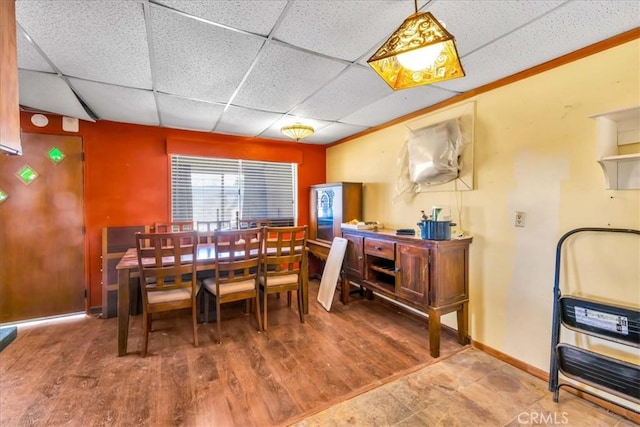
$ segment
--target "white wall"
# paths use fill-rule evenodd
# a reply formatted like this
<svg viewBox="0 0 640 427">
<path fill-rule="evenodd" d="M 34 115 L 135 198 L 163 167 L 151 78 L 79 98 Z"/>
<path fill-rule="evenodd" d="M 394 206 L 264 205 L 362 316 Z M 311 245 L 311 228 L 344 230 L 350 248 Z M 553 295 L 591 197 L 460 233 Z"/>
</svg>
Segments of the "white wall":
<svg viewBox="0 0 640 427">
<path fill-rule="evenodd" d="M 406 124 L 402 123 L 330 148 L 327 154 L 327 182 L 352 181 L 364 183 L 364 219 L 384 222 L 388 229 L 414 227 L 421 209 L 429 210 L 433 205 L 450 205 L 454 220 L 474 238 L 470 255 L 470 330 L 472 339 L 545 371 L 549 369 L 555 251 L 558 240 L 565 232 L 578 227 L 616 227 L 640 229 L 640 190 L 606 190 L 603 172 L 596 162 L 596 127 L 591 115 L 640 104 L 640 41 L 636 40 L 477 96 L 460 104 L 475 101 L 474 190 L 419 193 L 412 201 L 394 201 L 396 183 L 399 172 L 397 160 L 408 131 Z M 640 240 L 635 236 L 579 236 L 569 247 L 561 276 L 568 282 L 562 285 L 566 293 L 578 293 L 640 307 Z M 514 228 L 514 211 L 526 211 L 526 227 Z M 581 340 L 588 345 L 620 354 L 612 345 Z M 638 351 L 621 355 L 640 364 Z M 445 316 L 444 322 L 455 327 L 455 315 Z"/>
</svg>

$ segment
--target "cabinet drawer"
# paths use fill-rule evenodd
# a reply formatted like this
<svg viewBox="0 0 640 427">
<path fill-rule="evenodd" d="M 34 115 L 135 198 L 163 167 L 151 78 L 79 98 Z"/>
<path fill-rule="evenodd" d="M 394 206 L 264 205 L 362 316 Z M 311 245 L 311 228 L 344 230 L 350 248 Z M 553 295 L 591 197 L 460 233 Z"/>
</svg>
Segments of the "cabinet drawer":
<svg viewBox="0 0 640 427">
<path fill-rule="evenodd" d="M 382 258 L 393 260 L 395 259 L 395 243 L 393 242 L 375 239 L 367 238 L 365 240 L 365 253 L 369 255 L 373 255 Z"/>
</svg>

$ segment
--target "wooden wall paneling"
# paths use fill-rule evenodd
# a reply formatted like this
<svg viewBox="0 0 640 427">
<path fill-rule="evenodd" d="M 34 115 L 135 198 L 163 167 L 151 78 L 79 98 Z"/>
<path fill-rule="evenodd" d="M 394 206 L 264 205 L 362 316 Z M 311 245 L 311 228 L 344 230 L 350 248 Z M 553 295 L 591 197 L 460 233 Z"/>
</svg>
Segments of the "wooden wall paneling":
<svg viewBox="0 0 640 427">
<path fill-rule="evenodd" d="M 102 318 L 111 318 L 117 316 L 118 274 L 116 267 L 122 257 L 129 248 L 135 247 L 135 232 L 145 232 L 145 226 L 124 226 L 122 227 L 104 227 L 102 230 L 102 253 L 101 257 L 102 261 Z M 138 281 L 138 273 L 132 273 L 133 280 Z M 131 303 L 132 310 L 136 310 L 137 304 Z"/>
</svg>

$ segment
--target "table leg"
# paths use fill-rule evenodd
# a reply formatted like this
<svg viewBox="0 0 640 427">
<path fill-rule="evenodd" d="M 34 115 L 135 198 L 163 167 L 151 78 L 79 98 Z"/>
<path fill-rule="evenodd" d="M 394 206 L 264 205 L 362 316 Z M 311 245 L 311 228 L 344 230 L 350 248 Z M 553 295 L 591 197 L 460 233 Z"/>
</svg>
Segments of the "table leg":
<svg viewBox="0 0 640 427">
<path fill-rule="evenodd" d="M 303 277 L 302 284 L 303 306 L 303 313 L 308 315 L 309 311 L 309 297 L 308 284 L 309 280 L 308 273 L 308 257 L 304 257 L 307 259 L 303 263 L 303 271 L 302 273 Z"/>
<path fill-rule="evenodd" d="M 340 298 L 343 305 L 348 305 L 350 297 L 350 282 L 348 278 L 347 278 L 345 274 L 342 274 L 342 280 L 341 293 Z"/>
<path fill-rule="evenodd" d="M 128 329 L 129 323 L 130 301 L 129 279 L 130 281 L 130 269 L 121 269 L 118 273 L 118 330 L 117 334 L 118 340 L 118 356 L 124 356 L 127 352 Z"/>
<path fill-rule="evenodd" d="M 429 315 L 428 324 L 430 347 L 430 355 L 435 358 L 438 358 L 440 355 L 440 339 L 441 329 L 440 312 L 433 310 L 428 310 L 428 317 Z"/>
</svg>

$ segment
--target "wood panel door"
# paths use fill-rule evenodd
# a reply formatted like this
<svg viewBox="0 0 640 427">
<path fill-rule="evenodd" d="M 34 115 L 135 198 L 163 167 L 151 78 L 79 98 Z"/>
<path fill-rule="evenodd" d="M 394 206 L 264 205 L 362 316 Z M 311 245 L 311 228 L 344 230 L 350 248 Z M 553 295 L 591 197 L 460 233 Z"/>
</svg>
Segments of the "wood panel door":
<svg viewBox="0 0 640 427">
<path fill-rule="evenodd" d="M 396 277 L 397 294 L 401 297 L 421 305 L 426 304 L 429 287 L 429 249 L 417 246 L 398 244 L 397 247 L 396 266 L 398 269 L 398 273 Z"/>
<path fill-rule="evenodd" d="M 22 137 L 23 156 L 0 156 L 0 200 L 5 199 L 0 204 L 0 323 L 16 321 L 77 312 L 85 310 L 83 187 L 82 139 L 77 137 L 30 134 L 24 133 Z M 37 175 L 28 184 L 22 181 L 18 175 L 29 178 L 30 174 L 24 167 L 30 167 Z"/>
</svg>

